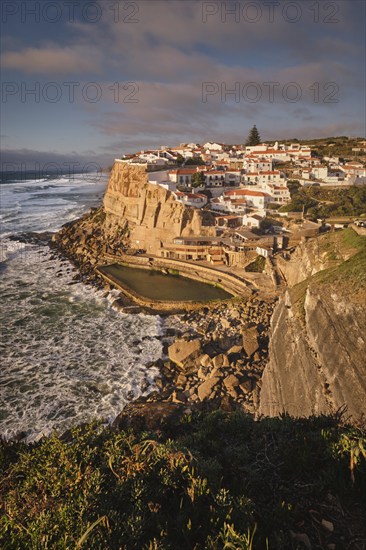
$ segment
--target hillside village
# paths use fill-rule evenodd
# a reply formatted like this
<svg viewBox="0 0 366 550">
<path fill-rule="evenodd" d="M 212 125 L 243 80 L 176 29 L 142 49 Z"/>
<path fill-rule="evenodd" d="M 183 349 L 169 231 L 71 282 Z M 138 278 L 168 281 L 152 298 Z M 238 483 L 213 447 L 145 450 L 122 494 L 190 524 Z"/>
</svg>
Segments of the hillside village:
<svg viewBox="0 0 366 550">
<path fill-rule="evenodd" d="M 263 263 L 257 262 L 258 256 L 271 259 L 277 251 L 284 255 L 300 242 L 309 237 L 314 236 L 331 228 L 324 220 L 305 220 L 302 212 L 283 212 L 283 207 L 291 201 L 290 184 L 295 181 L 297 185 L 306 188 L 313 186 L 330 189 L 337 189 L 366 185 L 366 165 L 362 156 L 366 151 L 366 141 L 358 140 L 352 154 L 345 158 L 333 156 L 320 156 L 313 146 L 297 143 L 264 143 L 248 146 L 208 142 L 202 145 L 195 143 L 182 144 L 178 147 L 163 146 L 156 150 L 140 151 L 116 160 L 116 162 L 146 167 L 149 183 L 163 188 L 171 192 L 175 200 L 189 207 L 207 212 L 206 225 L 214 225 L 214 236 L 177 237 L 170 246 L 162 246 L 159 255 L 164 258 L 187 261 L 198 261 L 214 265 L 235 267 L 262 271 Z M 143 242 L 136 245 L 136 253 L 144 253 Z M 331 144 L 326 148 L 327 152 L 333 150 Z M 360 160 L 354 160 L 357 154 Z"/>
</svg>

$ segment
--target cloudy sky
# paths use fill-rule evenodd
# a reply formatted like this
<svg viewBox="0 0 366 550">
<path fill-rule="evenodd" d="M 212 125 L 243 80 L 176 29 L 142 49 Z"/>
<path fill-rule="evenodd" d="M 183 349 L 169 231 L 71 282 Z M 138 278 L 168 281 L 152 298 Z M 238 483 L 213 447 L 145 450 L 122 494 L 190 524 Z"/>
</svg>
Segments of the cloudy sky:
<svg viewBox="0 0 366 550">
<path fill-rule="evenodd" d="M 213 140 L 230 143 L 243 143 L 251 126 L 256 124 L 264 140 L 296 137 L 301 139 L 336 135 L 365 136 L 365 0 L 311 1 L 262 0 L 235 2 L 225 2 L 189 0 L 104 1 L 73 0 L 63 1 L 2 0 L 2 104 L 2 162 L 27 162 L 30 169 L 34 162 L 81 162 L 96 161 L 107 166 L 116 157 L 134 150 L 193 141 Z"/>
</svg>

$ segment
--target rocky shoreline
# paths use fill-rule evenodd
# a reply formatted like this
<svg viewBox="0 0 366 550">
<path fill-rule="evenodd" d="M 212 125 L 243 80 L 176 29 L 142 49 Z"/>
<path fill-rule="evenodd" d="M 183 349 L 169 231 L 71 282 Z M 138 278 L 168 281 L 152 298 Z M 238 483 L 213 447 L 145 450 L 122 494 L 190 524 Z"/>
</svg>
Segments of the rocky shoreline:
<svg viewBox="0 0 366 550">
<path fill-rule="evenodd" d="M 185 333 L 177 335 L 173 342 L 166 347 L 167 358 L 156 363 L 161 373 L 161 378 L 157 380 L 159 390 L 142 399 L 147 402 L 165 401 L 184 404 L 197 407 L 202 410 L 221 408 L 228 411 L 240 409 L 254 415 L 258 409 L 262 373 L 267 362 L 269 337 L 269 325 L 275 302 L 267 302 L 253 297 L 244 303 L 239 300 L 205 307 L 199 310 L 181 315 L 179 319 L 187 329 Z"/>
<path fill-rule="evenodd" d="M 162 375 L 156 379 L 157 389 L 146 396 L 139 397 L 136 403 L 174 403 L 187 405 L 202 410 L 212 410 L 218 408 L 226 410 L 242 410 L 254 416 L 258 410 L 262 374 L 268 358 L 269 327 L 272 314 L 276 301 L 273 297 L 262 298 L 254 294 L 248 297 L 234 298 L 227 302 L 207 304 L 196 310 L 172 315 L 165 313 L 166 321 L 165 333 L 162 337 L 165 356 L 154 363 Z M 65 227 L 52 239 L 51 246 L 56 254 L 70 261 L 78 271 L 75 279 L 109 292 L 113 287 L 94 272 L 95 258 L 102 254 L 105 247 L 100 244 L 100 235 L 90 232 L 90 238 L 80 245 L 80 228 L 83 222 L 83 218 Z M 135 305 L 120 292 L 119 297 L 114 300 L 113 306 L 127 313 L 156 313 Z M 95 252 L 91 259 L 91 250 L 94 246 Z M 95 246 L 95 237 L 99 243 Z"/>
</svg>

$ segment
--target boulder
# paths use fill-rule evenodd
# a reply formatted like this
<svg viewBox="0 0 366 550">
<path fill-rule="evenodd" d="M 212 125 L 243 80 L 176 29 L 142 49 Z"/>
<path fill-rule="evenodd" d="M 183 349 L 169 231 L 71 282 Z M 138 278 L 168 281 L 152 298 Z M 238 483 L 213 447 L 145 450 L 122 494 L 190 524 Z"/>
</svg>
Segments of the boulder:
<svg viewBox="0 0 366 550">
<path fill-rule="evenodd" d="M 199 379 L 204 380 L 206 379 L 209 373 L 209 369 L 210 370 L 208 366 L 201 366 L 198 370 L 197 375 Z"/>
<path fill-rule="evenodd" d="M 183 374 L 182 373 L 178 375 L 176 382 L 177 387 L 182 387 L 186 384 L 187 380 L 187 377 Z"/>
<path fill-rule="evenodd" d="M 243 347 L 247 356 L 251 356 L 252 355 L 259 349 L 258 336 L 258 332 L 256 327 L 250 327 L 252 328 L 245 329 L 243 332 L 242 337 Z"/>
<path fill-rule="evenodd" d="M 181 339 L 177 339 L 168 349 L 169 359 L 173 362 L 178 366 L 183 369 L 187 361 L 195 359 L 199 354 L 201 350 L 201 341 L 198 339 L 196 339 L 189 341 Z"/>
<path fill-rule="evenodd" d="M 221 326 L 225 329 L 226 327 L 226 329 L 230 328 L 231 324 L 229 320 L 224 317 L 224 318 L 221 319 Z"/>
<path fill-rule="evenodd" d="M 251 392 L 253 388 L 253 383 L 251 379 L 249 379 L 245 381 L 240 383 L 239 386 L 239 387 L 244 394 Z"/>
<path fill-rule="evenodd" d="M 226 352 L 229 354 L 241 354 L 243 351 L 243 346 L 241 345 L 234 345 Z"/>
<path fill-rule="evenodd" d="M 206 399 L 211 395 L 212 391 L 216 385 L 219 381 L 219 377 L 211 377 L 204 382 L 199 386 L 197 391 L 200 401 L 204 401 Z"/>
<path fill-rule="evenodd" d="M 224 373 L 224 369 L 222 368 L 213 368 L 210 375 L 212 377 L 222 377 Z"/>
<path fill-rule="evenodd" d="M 220 354 L 212 358 L 212 363 L 214 367 L 215 368 L 228 367 L 229 365 L 228 357 L 224 354 Z"/>
<path fill-rule="evenodd" d="M 197 358 L 197 362 L 202 366 L 204 367 L 208 367 L 210 365 L 211 361 L 211 359 L 209 355 L 205 353 L 206 354 L 201 355 Z"/>
<path fill-rule="evenodd" d="M 239 386 L 239 381 L 237 377 L 235 375 L 231 374 L 225 378 L 223 382 L 227 389 L 232 388 Z"/>
</svg>

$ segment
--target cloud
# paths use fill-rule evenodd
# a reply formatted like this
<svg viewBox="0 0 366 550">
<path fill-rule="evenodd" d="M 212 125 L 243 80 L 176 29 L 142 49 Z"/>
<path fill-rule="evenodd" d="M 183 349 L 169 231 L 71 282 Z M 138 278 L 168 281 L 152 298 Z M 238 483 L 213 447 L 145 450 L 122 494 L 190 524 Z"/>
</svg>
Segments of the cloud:
<svg viewBox="0 0 366 550">
<path fill-rule="evenodd" d="M 93 151 L 72 152 L 65 154 L 58 153 L 54 151 L 44 151 L 25 148 L 19 149 L 3 149 L 1 157 L 1 170 L 22 171 L 29 170 L 33 170 L 37 167 L 44 168 L 50 163 L 54 163 L 60 171 L 67 170 L 71 167 L 75 172 L 82 171 L 84 167 L 93 163 L 99 167 L 104 168 L 110 164 L 110 155 L 103 153 L 98 154 Z"/>
<path fill-rule="evenodd" d="M 103 18 L 97 25 L 79 21 L 67 24 L 46 44 L 47 36 L 28 31 L 22 38 L 23 47 L 9 42 L 2 58 L 3 67 L 31 74 L 49 75 L 54 81 L 58 75 L 79 75 L 80 87 L 88 80 L 98 81 L 103 90 L 102 101 L 91 103 L 77 93 L 77 119 L 85 129 L 85 143 L 93 135 L 93 143 L 100 138 L 101 150 L 116 154 L 137 149 L 194 140 L 202 141 L 209 139 L 241 143 L 254 122 L 258 124 L 264 139 L 281 135 L 316 137 L 334 126 L 335 130 L 345 127 L 360 129 L 364 114 L 362 92 L 364 81 L 360 67 L 365 55 L 359 46 L 361 22 L 359 2 L 350 3 L 337 0 L 339 23 L 327 23 L 323 21 L 330 10 L 323 3 L 301 4 L 303 16 L 296 24 L 290 24 L 282 15 L 283 1 L 276 10 L 275 23 L 268 23 L 268 9 L 263 2 L 262 18 L 256 23 L 250 24 L 241 17 L 238 23 L 231 17 L 223 18 L 220 10 L 246 3 L 212 2 L 219 7 L 219 13 L 204 22 L 202 16 L 203 2 L 163 1 L 138 2 L 137 24 L 124 21 L 125 12 L 121 3 L 119 22 L 114 22 L 115 10 L 103 8 Z M 230 91 L 238 82 L 241 88 L 252 81 L 262 88 L 262 98 L 255 104 L 242 95 L 237 104 L 229 94 L 222 96 L 219 91 L 206 102 L 202 101 L 202 82 L 214 82 Z M 138 85 L 137 103 L 126 103 L 127 92 L 122 89 L 120 103 L 114 103 L 114 82 L 122 85 L 130 80 Z M 302 92 L 301 99 L 293 104 L 283 96 L 283 87 L 290 82 L 298 83 Z M 329 81 L 339 85 L 339 103 L 328 103 L 324 101 L 333 91 L 324 87 Z M 61 118 L 68 108 L 64 101 L 63 111 L 55 104 L 53 108 L 54 119 Z M 277 83 L 273 102 L 269 101 L 268 82 Z M 314 22 L 314 8 L 318 4 L 320 21 Z M 319 82 L 319 100 L 315 101 L 316 90 L 310 87 Z M 41 104 L 38 111 L 44 115 Z M 342 116 L 348 110 L 348 117 Z"/>
<path fill-rule="evenodd" d="M 31 47 L 15 52 L 6 52 L 2 54 L 1 61 L 3 68 L 22 71 L 27 74 L 42 74 L 46 75 L 55 74 L 64 74 L 99 73 L 101 69 L 101 55 L 94 49 L 81 46 L 71 47 L 66 47 L 48 46 L 50 47 L 38 48 Z"/>
</svg>

